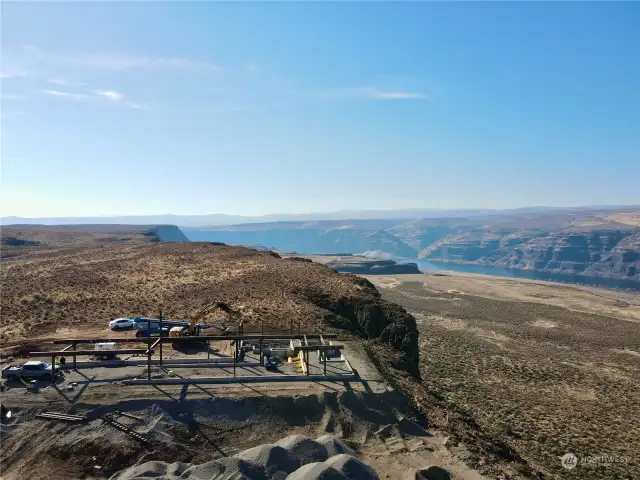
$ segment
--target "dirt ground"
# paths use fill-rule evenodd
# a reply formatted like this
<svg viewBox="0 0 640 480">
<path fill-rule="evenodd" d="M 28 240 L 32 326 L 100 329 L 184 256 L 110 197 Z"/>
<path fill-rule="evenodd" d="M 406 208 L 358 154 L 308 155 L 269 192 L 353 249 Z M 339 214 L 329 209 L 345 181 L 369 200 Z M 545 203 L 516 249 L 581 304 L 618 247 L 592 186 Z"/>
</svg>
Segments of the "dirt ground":
<svg viewBox="0 0 640 480">
<path fill-rule="evenodd" d="M 362 380 L 353 382 L 312 382 L 304 383 L 165 386 L 124 386 L 118 380 L 132 376 L 145 377 L 145 367 L 90 368 L 70 373 L 55 386 L 43 386 L 39 393 L 32 393 L 21 387 L 10 388 L 3 393 L 3 403 L 13 411 L 12 419 L 1 426 L 1 479 L 107 478 L 126 466 L 154 460 L 200 463 L 230 455 L 254 446 L 275 441 L 291 434 L 302 434 L 313 437 L 329 433 L 348 442 L 360 458 L 375 468 L 381 478 L 411 479 L 417 469 L 437 465 L 447 469 L 458 479 L 475 480 L 484 478 L 463 463 L 469 454 L 466 450 L 447 447 L 448 436 L 441 431 L 425 429 L 425 420 L 410 409 L 404 397 L 390 387 L 371 364 L 359 344 L 355 342 L 348 344 L 345 354 Z M 102 418 L 106 412 L 148 438 L 151 443 L 147 447 L 105 423 Z M 87 415 L 87 423 L 71 423 L 38 419 L 33 416 L 43 410 Z M 231 375 L 229 369 L 176 369 L 181 376 Z M 79 386 L 70 393 L 65 387 L 76 381 Z M 154 376 L 162 375 L 162 369 L 153 367 Z M 138 418 L 127 417 L 118 412 L 123 412 Z"/>
<path fill-rule="evenodd" d="M 499 449 L 498 456 L 524 461 L 530 476 L 542 478 L 640 478 L 640 296 L 626 293 L 541 282 L 444 272 L 436 275 L 368 276 L 386 299 L 403 306 L 418 319 L 422 386 L 416 387 L 415 396 L 428 413 L 431 424 L 450 432 L 460 441 L 478 446 L 474 453 Z M 605 456 L 616 457 L 613 464 L 582 464 L 572 470 L 562 469 L 559 457 L 571 452 L 579 458 Z M 480 453 L 476 467 L 485 461 Z"/>
</svg>

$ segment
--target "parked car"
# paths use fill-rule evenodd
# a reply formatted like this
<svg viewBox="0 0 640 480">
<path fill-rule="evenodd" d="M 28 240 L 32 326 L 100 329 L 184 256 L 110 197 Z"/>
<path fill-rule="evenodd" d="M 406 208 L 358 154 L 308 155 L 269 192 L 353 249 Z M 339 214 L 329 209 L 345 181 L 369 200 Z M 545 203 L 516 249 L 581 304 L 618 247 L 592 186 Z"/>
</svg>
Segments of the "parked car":
<svg viewBox="0 0 640 480">
<path fill-rule="evenodd" d="M 31 379 L 46 378 L 51 379 L 54 370 L 51 365 L 43 361 L 29 361 L 21 366 L 10 365 L 2 370 L 2 377 L 6 378 L 9 380 L 17 380 L 20 378 Z M 60 370 L 60 366 L 56 365 L 55 368 L 55 373 L 58 374 Z"/>
<path fill-rule="evenodd" d="M 113 330 L 122 330 L 129 329 L 133 328 L 134 324 L 134 320 L 132 319 L 124 318 L 120 318 L 109 322 L 109 327 Z"/>
</svg>

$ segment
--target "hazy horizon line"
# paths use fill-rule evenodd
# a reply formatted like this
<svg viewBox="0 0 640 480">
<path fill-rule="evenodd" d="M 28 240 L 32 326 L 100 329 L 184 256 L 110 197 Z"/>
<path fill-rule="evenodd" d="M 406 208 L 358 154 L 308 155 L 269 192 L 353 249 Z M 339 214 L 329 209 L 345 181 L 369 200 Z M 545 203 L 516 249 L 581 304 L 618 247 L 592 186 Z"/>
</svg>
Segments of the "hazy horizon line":
<svg viewBox="0 0 640 480">
<path fill-rule="evenodd" d="M 85 218 L 141 217 L 202 217 L 213 216 L 257 218 L 280 216 L 297 216 L 330 215 L 350 213 L 358 214 L 377 213 L 430 212 L 482 212 L 486 211 L 497 212 L 514 211 L 526 209 L 545 209 L 552 210 L 600 208 L 640 208 L 640 204 L 597 204 L 595 205 L 570 205 L 566 206 L 550 205 L 526 205 L 517 207 L 499 208 L 485 208 L 481 207 L 459 208 L 415 207 L 388 209 L 343 209 L 331 211 L 321 211 L 297 213 L 287 212 L 281 212 L 261 214 L 213 213 L 140 213 L 72 215 L 38 216 L 6 215 L 1 215 L 2 219 L 18 218 L 31 220 L 36 219 Z"/>
</svg>

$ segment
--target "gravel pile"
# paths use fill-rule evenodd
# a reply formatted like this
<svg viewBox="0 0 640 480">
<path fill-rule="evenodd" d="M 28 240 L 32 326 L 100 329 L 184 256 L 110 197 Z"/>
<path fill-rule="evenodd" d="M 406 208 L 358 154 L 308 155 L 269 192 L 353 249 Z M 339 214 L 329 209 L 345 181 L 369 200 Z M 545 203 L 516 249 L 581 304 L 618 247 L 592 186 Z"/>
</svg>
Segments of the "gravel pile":
<svg viewBox="0 0 640 480">
<path fill-rule="evenodd" d="M 331 480 L 360 479 L 378 479 L 378 475 L 374 469 L 360 460 L 350 455 L 344 454 L 340 454 L 330 458 L 323 462 L 310 463 L 305 465 L 288 476 L 286 480 L 299 480 L 314 479 Z"/>
<path fill-rule="evenodd" d="M 153 461 L 125 469 L 112 477 L 111 480 L 137 480 L 158 479 L 175 480 L 181 479 L 198 480 L 246 479 L 255 480 L 292 480 L 313 479 L 332 480 L 330 479 L 377 480 L 378 476 L 373 468 L 353 456 L 350 448 L 341 441 L 329 435 L 324 435 L 316 440 L 300 435 L 292 435 L 281 440 L 274 444 L 266 444 L 243 451 L 233 456 L 211 461 L 200 465 L 192 465 L 180 462 L 172 463 Z"/>
<path fill-rule="evenodd" d="M 316 442 L 324 446 L 327 451 L 327 457 L 331 457 L 336 455 L 343 454 L 354 455 L 353 450 L 347 446 L 344 442 L 330 435 L 324 435 L 316 439 Z"/>
</svg>

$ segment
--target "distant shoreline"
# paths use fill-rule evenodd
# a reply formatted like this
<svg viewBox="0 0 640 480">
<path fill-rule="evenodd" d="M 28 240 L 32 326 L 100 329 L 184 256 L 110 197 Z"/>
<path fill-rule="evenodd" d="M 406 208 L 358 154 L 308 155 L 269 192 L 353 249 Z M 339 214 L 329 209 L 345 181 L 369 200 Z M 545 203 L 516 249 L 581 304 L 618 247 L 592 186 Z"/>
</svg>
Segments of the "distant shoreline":
<svg viewBox="0 0 640 480">
<path fill-rule="evenodd" d="M 440 261 L 429 261 L 422 259 L 408 259 L 393 256 L 393 260 L 401 262 L 412 262 L 417 264 L 421 272 L 428 273 L 432 271 L 440 271 L 482 275 L 486 276 L 538 281 L 585 286 L 627 291 L 640 291 L 640 282 L 629 280 L 580 274 L 557 272 L 548 272 L 537 270 L 514 269 L 471 263 L 451 261 L 444 262 Z"/>
</svg>

